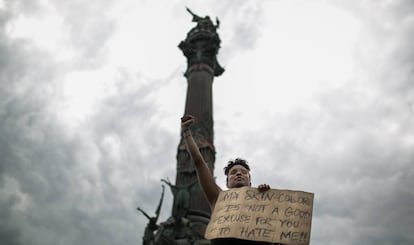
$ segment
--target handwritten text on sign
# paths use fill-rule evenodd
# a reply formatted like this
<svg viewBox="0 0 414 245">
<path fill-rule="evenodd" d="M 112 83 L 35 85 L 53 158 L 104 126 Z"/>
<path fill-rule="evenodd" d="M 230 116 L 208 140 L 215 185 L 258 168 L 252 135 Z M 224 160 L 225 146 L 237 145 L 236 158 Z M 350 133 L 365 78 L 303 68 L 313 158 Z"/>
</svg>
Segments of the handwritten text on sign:
<svg viewBox="0 0 414 245">
<path fill-rule="evenodd" d="M 257 188 L 243 187 L 241 188 L 235 188 L 220 193 L 213 213 L 205 234 L 206 238 L 210 239 L 232 237 L 242 239 L 277 243 L 294 244 L 309 244 L 311 227 L 313 200 L 314 194 L 300 191 L 282 190 L 273 189 L 263 192 L 259 192 Z"/>
</svg>

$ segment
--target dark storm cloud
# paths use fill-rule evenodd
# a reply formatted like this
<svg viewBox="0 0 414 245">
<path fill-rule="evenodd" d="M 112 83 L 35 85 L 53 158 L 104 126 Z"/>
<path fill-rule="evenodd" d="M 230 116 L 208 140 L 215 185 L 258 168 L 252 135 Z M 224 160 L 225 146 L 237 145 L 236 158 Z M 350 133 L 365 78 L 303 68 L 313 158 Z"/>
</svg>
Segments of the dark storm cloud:
<svg viewBox="0 0 414 245">
<path fill-rule="evenodd" d="M 319 244 L 412 244 L 414 240 L 411 230 L 414 226 L 414 209 L 411 204 L 414 200 L 414 171 L 412 167 L 414 160 L 414 68 L 413 40 L 414 36 L 414 16 L 412 1 L 368 1 L 350 3 L 344 0 L 339 6 L 351 12 L 361 26 L 360 35 L 353 54 L 355 65 L 355 74 L 344 86 L 326 91 L 321 94 L 315 94 L 314 99 L 307 104 L 291 110 L 287 113 L 278 113 L 270 119 L 266 128 L 252 129 L 232 140 L 232 142 L 249 142 L 241 152 L 248 152 L 258 165 L 253 167 L 255 177 L 276 187 L 299 189 L 315 192 L 314 218 L 312 228 L 312 242 Z M 261 171 L 262 163 L 271 167 Z M 260 146 L 253 153 L 250 146 Z"/>
<path fill-rule="evenodd" d="M 119 234 L 130 239 L 127 243 L 135 243 L 134 239 L 140 239 L 147 219 L 135 210 L 138 205 L 150 215 L 153 215 L 161 193 L 161 178 L 174 178 L 175 160 L 174 162 L 175 151 L 178 140 L 176 136 L 158 127 L 158 122 L 162 120 L 158 114 L 156 98 L 152 96 L 165 82 L 157 80 L 151 81 L 146 80 L 146 85 L 135 88 L 131 88 L 130 84 L 139 84 L 143 76 L 122 72 L 117 83 L 117 94 L 106 99 L 92 119 L 93 125 L 86 127 L 92 129 L 91 136 L 101 152 L 101 158 L 99 162 L 101 179 L 110 198 L 114 202 L 109 207 L 119 209 L 119 221 L 126 226 L 119 230 Z M 171 203 L 168 187 L 162 210 L 164 214 L 159 221 L 168 218 L 164 215 L 170 212 L 169 207 Z M 132 206 L 121 205 L 117 203 L 127 203 Z M 120 147 L 117 155 L 117 143 Z"/>
<path fill-rule="evenodd" d="M 69 72 L 57 68 L 53 55 L 38 49 L 30 40 L 20 39 L 10 39 L 4 31 L 6 26 L 17 14 L 34 15 L 39 14 L 39 5 L 31 0 L 28 4 L 21 2 L 8 3 L 8 11 L 2 15 L 0 39 L 0 86 L 0 149 L 1 153 L 0 178 L 0 217 L 2 221 L 0 227 L 1 241 L 10 244 L 132 244 L 141 239 L 136 230 L 140 227 L 144 226 L 145 222 L 135 209 L 138 204 L 145 204 L 149 214 L 153 211 L 147 208 L 155 205 L 158 201 L 160 188 L 159 176 L 165 177 L 168 173 L 158 175 L 145 172 L 144 176 L 136 176 L 143 164 L 148 162 L 147 157 L 152 160 L 153 165 L 167 162 L 165 154 L 170 148 L 168 134 L 146 123 L 154 117 L 151 95 L 158 87 L 139 88 L 134 91 L 122 91 L 107 99 L 105 105 L 96 112 L 94 120 L 78 127 L 75 132 L 67 132 L 64 123 L 54 109 L 60 98 L 62 72 Z M 70 6 L 58 6 L 65 18 L 65 27 L 71 28 L 70 37 L 75 48 L 79 52 L 69 69 L 99 66 L 105 42 L 113 27 L 110 21 L 98 17 L 106 9 L 93 7 L 100 4 L 77 5 L 72 2 Z M 151 143 L 159 145 L 153 151 L 143 150 Z M 111 150 L 115 153 L 121 151 L 121 158 L 108 154 Z M 138 189 L 146 179 L 149 184 L 146 188 Z M 123 83 L 142 81 L 124 78 Z M 136 139 L 154 139 L 147 142 L 136 141 Z M 114 149 L 118 143 L 123 145 L 121 150 Z M 145 124 L 149 131 L 140 131 Z M 146 200 L 141 200 L 139 196 L 147 196 Z M 172 171 L 168 167 L 164 171 Z"/>
<path fill-rule="evenodd" d="M 56 105 L 61 99 L 61 81 L 67 72 L 99 67 L 105 58 L 106 44 L 116 26 L 107 11 L 110 7 L 110 1 L 95 1 L 84 3 L 77 1 L 50 3 L 63 18 L 71 49 L 77 50 L 75 58 L 59 68 L 53 55 L 37 48 L 30 40 L 9 38 L 5 26 L 18 15 L 39 15 L 46 11 L 38 1 L 5 1 L 10 8 L 0 14 L 0 240 L 7 244 L 139 244 L 147 220 L 135 210 L 138 205 L 152 215 L 161 193 L 160 178 L 175 178 L 175 152 L 179 137 L 157 126 L 164 117 L 158 109 L 157 91 L 172 79 L 151 80 L 140 74 L 120 71 L 115 91 L 96 107 L 91 117 L 70 130 L 56 111 Z M 355 16 L 363 25 L 364 43 L 359 43 L 355 53 L 361 76 L 350 82 L 349 86 L 327 91 L 315 100 L 310 108 L 298 108 L 270 119 L 266 128 L 254 129 L 231 138 L 231 142 L 245 142 L 248 138 L 248 144 L 238 144 L 242 151 L 252 153 L 255 182 L 267 182 L 276 188 L 280 187 L 306 190 L 316 193 L 312 239 L 313 244 L 412 244 L 414 185 L 414 171 L 411 166 L 414 161 L 413 140 L 414 127 L 413 52 L 413 1 L 399 1 L 396 5 L 365 1 L 359 5 L 355 3 L 339 5 L 355 12 Z M 253 1 L 241 2 L 218 2 L 223 27 L 228 23 L 233 26 L 218 30 L 228 34 L 232 43 L 226 43 L 229 60 L 240 49 L 253 49 L 260 35 L 261 4 Z M 171 195 L 166 187 L 166 197 L 160 221 L 164 221 L 170 212 Z M 228 153 L 233 143 L 229 143 L 219 150 Z M 252 152 L 252 145 L 267 148 Z"/>
<path fill-rule="evenodd" d="M 304 143 L 300 140 L 278 141 L 276 145 L 287 145 L 295 143 L 295 145 L 275 149 L 276 155 L 290 167 L 285 167 L 285 171 L 292 171 L 296 168 L 304 170 L 308 175 L 302 182 L 309 178 L 308 188 L 313 189 L 316 194 L 315 211 L 314 240 L 320 241 L 319 244 L 339 243 L 336 241 L 347 241 L 339 244 L 412 244 L 414 240 L 410 232 L 413 226 L 414 210 L 409 203 L 414 202 L 412 162 L 414 162 L 413 144 L 414 126 L 413 104 L 412 69 L 414 65 L 411 59 L 406 59 L 402 62 L 392 62 L 394 56 L 402 57 L 398 55 L 401 47 L 411 45 L 406 33 L 396 38 L 384 43 L 384 47 L 398 45 L 392 52 L 381 60 L 373 61 L 383 63 L 379 76 L 370 76 L 380 80 L 365 80 L 368 91 L 352 90 L 347 89 L 347 93 L 340 91 L 330 91 L 319 104 L 320 112 L 316 113 L 310 118 L 301 118 L 317 124 L 306 125 L 306 131 L 298 137 L 308 139 L 310 145 Z M 298 122 L 290 121 L 291 126 L 297 129 L 303 128 L 303 123 Z M 370 73 L 377 70 L 370 67 L 366 67 Z M 310 148 L 304 152 L 297 149 Z M 283 173 L 283 167 L 276 170 Z M 295 158 L 286 155 L 295 154 Z M 328 231 L 325 235 L 321 230 Z M 332 225 L 326 227 L 326 222 Z M 283 181 L 283 174 L 279 178 Z"/>
<path fill-rule="evenodd" d="M 377 238 L 381 237 L 381 244 L 386 244 L 397 237 L 398 239 L 391 243 L 412 244 L 412 238 L 407 232 L 407 227 L 413 227 L 413 223 L 410 218 L 402 218 L 405 214 L 412 218 L 413 210 L 408 204 L 407 200 L 414 201 L 414 193 L 406 186 L 413 186 L 413 173 L 409 168 L 414 159 L 413 151 L 406 144 L 406 136 L 413 133 L 412 116 L 409 124 L 405 123 L 406 115 L 410 110 L 403 109 L 395 113 L 389 113 L 389 103 L 384 104 L 378 103 L 377 98 L 371 99 L 356 91 L 348 93 L 338 92 L 330 94 L 323 102 L 323 112 L 329 115 L 328 119 L 321 114 L 320 124 L 325 128 L 339 129 L 335 131 L 322 132 L 318 130 L 314 137 L 332 134 L 328 138 L 329 148 L 318 153 L 320 162 L 316 164 L 315 168 L 325 175 L 324 182 L 333 183 L 337 182 L 336 188 L 330 191 L 321 189 L 322 193 L 319 212 L 322 214 L 350 219 L 350 224 L 355 230 L 351 239 L 354 244 L 360 241 L 369 244 L 379 244 Z M 393 98 L 395 104 L 400 105 L 400 98 Z M 338 125 L 333 127 L 328 124 Z"/>
<path fill-rule="evenodd" d="M 163 164 L 168 161 L 165 153 L 174 148 L 167 142 L 168 134 L 150 126 L 145 126 L 151 118 L 151 105 L 140 90 L 121 97 L 113 98 L 99 111 L 94 119 L 98 122 L 94 130 L 88 133 L 89 127 L 79 127 L 80 132 L 69 137 L 54 120 L 45 121 L 50 115 L 42 111 L 47 101 L 37 102 L 38 106 L 34 108 L 27 103 L 34 102 L 35 98 L 26 98 L 26 104 L 17 102 L 7 105 L 12 114 L 3 114 L 0 128 L 2 156 L 1 193 L 0 197 L 2 221 L 1 232 L 3 241 L 10 241 L 10 244 L 79 244 L 129 244 L 136 243 L 139 238 L 136 230 L 145 225 L 145 220 L 134 210 L 138 204 L 142 205 L 150 214 L 154 211 L 149 208 L 157 204 L 160 184 L 159 178 L 169 176 L 169 172 L 162 173 L 155 169 L 149 172 L 142 168 L 146 164 Z M 104 145 L 109 136 L 119 139 L 123 149 L 122 157 L 118 159 L 110 155 L 111 146 Z M 148 144 L 158 145 L 153 150 L 145 153 L 141 150 L 147 148 Z M 146 142 L 140 142 L 135 139 L 150 139 Z M 172 173 L 172 169 L 162 168 Z"/>
<path fill-rule="evenodd" d="M 414 172 L 411 167 L 414 160 L 413 144 L 414 120 L 411 109 L 403 106 L 396 112 L 390 114 L 388 104 L 378 104 L 378 98 L 370 98 L 356 90 L 341 89 L 327 93 L 318 103 L 317 109 L 293 110 L 286 115 L 275 117 L 269 121 L 268 133 L 261 137 L 256 136 L 264 133 L 262 128 L 233 141 L 239 142 L 249 138 L 250 145 L 265 145 L 266 149 L 249 155 L 256 160 L 253 164 L 254 170 L 254 179 L 271 184 L 276 188 L 290 188 L 315 192 L 315 201 L 312 231 L 312 241 L 322 244 L 412 244 L 413 240 L 410 230 L 414 225 L 413 219 L 414 211 L 410 203 L 414 202 Z M 396 105 L 403 105 L 398 98 L 394 98 Z M 266 163 L 266 168 L 262 170 L 261 163 Z"/>
<path fill-rule="evenodd" d="M 143 165 L 150 164 L 154 166 L 164 164 L 172 159 L 165 153 L 174 149 L 176 143 L 168 133 L 164 132 L 148 122 L 157 119 L 154 115 L 155 110 L 149 97 L 156 89 L 156 86 L 133 90 L 121 90 L 112 97 L 109 97 L 88 124 L 78 128 L 74 135 L 67 135 L 62 125 L 44 109 L 49 102 L 47 97 L 43 99 L 38 95 L 25 94 L 26 98 L 14 98 L 2 108 L 2 122 L 0 128 L 2 157 L 1 192 L 0 198 L 2 221 L 1 232 L 3 241 L 8 241 L 12 244 L 82 244 L 86 242 L 90 244 L 129 244 L 136 243 L 139 237 L 136 231 L 145 224 L 145 218 L 139 216 L 135 208 L 140 205 L 151 214 L 151 209 L 158 201 L 160 190 L 160 177 L 171 177 L 174 164 L 169 168 L 146 170 Z M 122 77 L 125 84 L 139 82 Z M 149 148 L 148 144 L 158 146 Z"/>
<path fill-rule="evenodd" d="M 19 69 L 13 65 L 20 63 L 15 58 L 16 56 L 11 48 L 19 45 L 12 45 L 7 39 L 4 32 L 4 26 L 10 15 L 9 13 L 1 13 L 2 15 L 1 21 L 0 44 L 0 72 L 1 76 L 0 83 L 2 89 L 0 91 L 0 117 L 2 122 L 0 128 L 0 154 L 1 158 L 0 167 L 0 187 L 1 191 L 0 200 L 1 210 L 0 214 L 2 221 L 0 224 L 0 231 L 1 239 L 9 244 L 18 244 L 18 238 L 20 235 L 18 225 L 14 219 L 14 214 L 10 211 L 15 204 L 20 202 L 20 198 L 18 194 L 14 193 L 7 193 L 7 198 L 4 188 L 6 184 L 5 173 L 7 167 L 13 164 L 13 156 L 9 156 L 8 153 L 14 148 L 7 143 L 12 137 L 5 125 L 7 115 L 12 113 L 9 103 L 12 100 L 10 84 L 16 77 L 19 77 Z"/>
<path fill-rule="evenodd" d="M 368 82 L 378 85 L 378 96 L 367 109 L 367 114 L 372 115 L 369 126 L 375 128 L 370 130 L 369 138 L 361 143 L 355 150 L 359 157 L 355 162 L 366 162 L 363 176 L 355 176 L 354 181 L 360 184 L 360 189 L 366 190 L 365 194 L 360 194 L 359 199 L 363 205 L 355 210 L 355 216 L 360 223 L 360 229 L 366 231 L 359 236 L 363 243 L 374 244 L 412 244 L 414 240 L 410 230 L 414 227 L 414 210 L 410 204 L 414 202 L 414 172 L 411 167 L 414 160 L 413 142 L 414 136 L 414 89 L 412 85 L 414 81 L 414 31 L 414 6 L 412 1 L 400 1 L 398 2 L 383 2 L 380 11 L 371 11 L 374 21 L 370 21 L 368 26 L 375 30 L 380 44 L 380 59 L 376 60 L 371 64 L 367 64 L 363 67 L 374 73 L 377 80 Z M 375 4 L 367 6 L 365 12 L 375 8 Z"/>
</svg>

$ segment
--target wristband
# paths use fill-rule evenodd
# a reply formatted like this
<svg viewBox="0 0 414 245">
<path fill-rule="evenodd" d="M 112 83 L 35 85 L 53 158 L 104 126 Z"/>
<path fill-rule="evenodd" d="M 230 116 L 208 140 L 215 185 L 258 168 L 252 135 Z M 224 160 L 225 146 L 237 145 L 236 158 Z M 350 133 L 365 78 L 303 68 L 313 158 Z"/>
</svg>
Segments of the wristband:
<svg viewBox="0 0 414 245">
<path fill-rule="evenodd" d="M 185 131 L 184 129 L 182 133 L 183 137 L 186 137 L 184 138 L 191 136 L 191 130 L 187 129 L 185 129 Z"/>
</svg>

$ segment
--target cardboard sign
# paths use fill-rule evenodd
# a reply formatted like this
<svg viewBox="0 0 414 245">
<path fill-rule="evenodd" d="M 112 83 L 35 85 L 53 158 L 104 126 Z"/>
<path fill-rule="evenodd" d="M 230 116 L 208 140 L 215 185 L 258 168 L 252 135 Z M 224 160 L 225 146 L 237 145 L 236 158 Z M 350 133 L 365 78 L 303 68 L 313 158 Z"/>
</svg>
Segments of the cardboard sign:
<svg viewBox="0 0 414 245">
<path fill-rule="evenodd" d="M 275 243 L 292 244 L 304 245 L 309 244 L 310 237 L 313 203 L 314 194 L 300 191 L 271 189 L 264 192 L 259 192 L 257 188 L 245 187 L 240 188 L 234 188 L 220 193 L 208 226 L 205 235 L 206 239 L 225 238 L 234 238 Z"/>
</svg>

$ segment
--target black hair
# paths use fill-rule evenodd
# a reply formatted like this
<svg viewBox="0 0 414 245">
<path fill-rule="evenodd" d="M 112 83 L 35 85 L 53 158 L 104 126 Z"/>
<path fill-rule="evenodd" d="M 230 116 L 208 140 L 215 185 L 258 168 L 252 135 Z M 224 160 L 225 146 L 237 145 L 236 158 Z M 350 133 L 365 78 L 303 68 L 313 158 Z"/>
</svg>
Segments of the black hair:
<svg viewBox="0 0 414 245">
<path fill-rule="evenodd" d="M 224 172 L 227 177 L 229 172 L 229 171 L 232 167 L 236 165 L 240 165 L 244 167 L 248 170 L 250 171 L 250 168 L 246 160 L 239 158 L 234 159 L 236 160 L 232 160 L 228 161 L 228 165 L 224 168 Z"/>
</svg>

